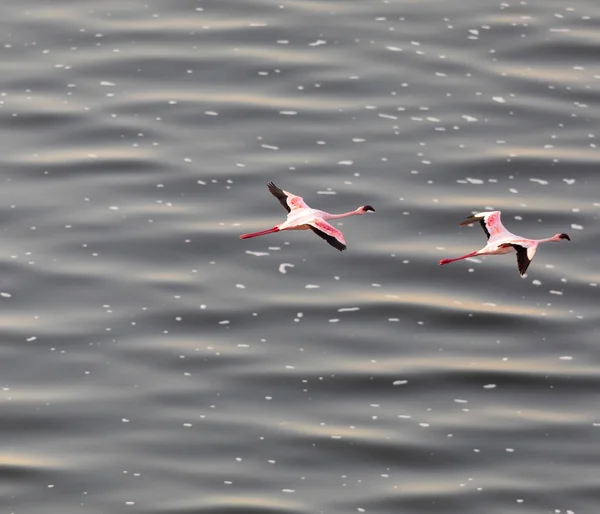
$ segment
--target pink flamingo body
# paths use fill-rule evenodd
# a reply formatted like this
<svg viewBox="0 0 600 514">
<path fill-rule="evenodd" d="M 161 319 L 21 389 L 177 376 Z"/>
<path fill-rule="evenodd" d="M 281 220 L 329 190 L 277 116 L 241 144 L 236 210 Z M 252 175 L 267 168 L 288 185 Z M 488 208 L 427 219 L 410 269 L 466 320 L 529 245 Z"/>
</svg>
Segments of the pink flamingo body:
<svg viewBox="0 0 600 514">
<path fill-rule="evenodd" d="M 481 249 L 459 257 L 450 259 L 441 259 L 438 264 L 443 265 L 460 260 L 481 255 L 497 255 L 517 252 L 517 263 L 519 272 L 522 276 L 526 271 L 536 252 L 539 244 L 547 242 L 557 242 L 565 239 L 570 241 L 570 237 L 565 233 L 560 233 L 548 238 L 542 239 L 529 239 L 513 234 L 506 229 L 501 222 L 501 211 L 487 211 L 473 214 L 460 223 L 462 227 L 479 221 L 488 238 L 486 246 Z"/>
<path fill-rule="evenodd" d="M 361 215 L 374 210 L 370 205 L 362 206 L 355 210 L 340 214 L 332 214 L 322 211 L 310 208 L 301 197 L 280 189 L 272 182 L 268 184 L 268 190 L 279 200 L 282 205 L 288 212 L 286 221 L 266 230 L 240 235 L 241 239 L 251 238 L 281 231 L 290 230 L 311 230 L 326 241 L 335 248 L 341 251 L 346 250 L 346 243 L 341 231 L 329 224 L 326 220 L 343 218 L 348 216 L 357 215 Z"/>
</svg>

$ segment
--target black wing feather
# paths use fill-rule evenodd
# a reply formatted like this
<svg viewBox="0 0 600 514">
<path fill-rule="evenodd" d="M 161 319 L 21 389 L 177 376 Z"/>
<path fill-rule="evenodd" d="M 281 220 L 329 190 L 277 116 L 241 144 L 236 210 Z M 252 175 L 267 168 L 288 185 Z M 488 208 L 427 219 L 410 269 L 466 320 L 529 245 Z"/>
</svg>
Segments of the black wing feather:
<svg viewBox="0 0 600 514">
<path fill-rule="evenodd" d="M 482 219 L 480 219 L 480 222 L 481 226 L 487 237 L 488 240 L 490 237 L 490 232 L 489 232 L 484 220 Z"/>
<path fill-rule="evenodd" d="M 317 235 L 326 241 L 332 246 L 340 251 L 346 250 L 347 246 L 342 243 L 332 236 L 327 234 L 319 229 L 316 228 L 311 225 L 307 226 Z"/>
<path fill-rule="evenodd" d="M 527 255 L 527 249 L 524 247 L 516 244 L 512 244 L 513 248 L 515 248 L 517 255 L 517 263 L 520 274 L 521 275 L 525 274 L 526 270 L 527 270 L 531 262 Z"/>
<path fill-rule="evenodd" d="M 471 215 L 472 216 L 468 216 L 465 220 L 460 223 L 460 226 L 464 226 L 469 225 L 478 221 L 480 222 L 480 224 L 488 239 L 490 238 L 490 234 L 483 218 Z"/>
<path fill-rule="evenodd" d="M 286 209 L 288 213 L 292 211 L 291 210 L 287 203 L 287 196 L 282 189 L 278 188 L 272 181 L 268 185 L 268 189 L 280 202 L 282 206 Z"/>
</svg>

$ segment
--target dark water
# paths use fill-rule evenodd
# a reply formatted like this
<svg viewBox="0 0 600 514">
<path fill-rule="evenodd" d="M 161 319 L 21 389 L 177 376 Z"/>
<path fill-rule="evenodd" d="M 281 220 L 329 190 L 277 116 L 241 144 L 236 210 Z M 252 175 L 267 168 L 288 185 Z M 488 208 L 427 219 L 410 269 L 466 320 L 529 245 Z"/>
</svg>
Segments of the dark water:
<svg viewBox="0 0 600 514">
<path fill-rule="evenodd" d="M 1 188 L 0 511 L 10 513 L 428 513 L 596 513 L 600 500 L 599 247 L 600 5 L 595 0 L 504 2 L 247 0 L 53 1 L 11 0 L 2 3 L 0 101 Z M 271 180 L 327 211 L 342 212 L 369 203 L 377 214 L 341 221 L 349 250 L 340 254 L 310 233 L 287 233 L 240 241 L 239 233 L 260 230 L 283 220 L 284 212 L 264 186 Z M 542 246 L 524 279 L 518 276 L 514 254 L 436 266 L 440 258 L 461 255 L 485 245 L 482 230 L 457 226 L 467 213 L 500 208 L 505 224 L 516 233 L 538 238 L 568 231 L 573 242 Z"/>
</svg>

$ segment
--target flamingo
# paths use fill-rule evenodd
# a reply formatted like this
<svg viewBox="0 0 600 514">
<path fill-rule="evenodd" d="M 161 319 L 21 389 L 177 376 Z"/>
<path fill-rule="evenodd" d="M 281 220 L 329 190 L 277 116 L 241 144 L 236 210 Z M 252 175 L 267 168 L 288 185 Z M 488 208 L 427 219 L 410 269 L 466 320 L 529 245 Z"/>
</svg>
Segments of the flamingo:
<svg viewBox="0 0 600 514">
<path fill-rule="evenodd" d="M 279 188 L 272 181 L 267 185 L 269 192 L 278 199 L 283 207 L 288 211 L 287 220 L 269 229 L 253 233 L 239 235 L 241 239 L 251 238 L 285 230 L 305 230 L 309 229 L 339 251 L 344 251 L 347 247 L 342 233 L 324 220 L 329 219 L 336 219 L 354 215 L 362 215 L 370 211 L 374 212 L 374 208 L 369 205 L 362 206 L 353 211 L 340 214 L 332 214 L 322 211 L 310 208 L 301 197 Z"/>
<path fill-rule="evenodd" d="M 564 239 L 570 241 L 569 235 L 565 233 L 560 233 L 548 238 L 542 239 L 529 239 L 511 233 L 501 224 L 501 211 L 487 211 L 473 214 L 460 223 L 460 226 L 465 226 L 476 222 L 480 223 L 488 239 L 487 245 L 479 250 L 457 258 L 447 259 L 441 259 L 438 265 L 443 265 L 460 260 L 480 255 L 495 255 L 504 254 L 516 251 L 517 255 L 517 263 L 520 276 L 525 273 L 535 254 L 539 244 L 547 242 L 558 242 Z"/>
</svg>

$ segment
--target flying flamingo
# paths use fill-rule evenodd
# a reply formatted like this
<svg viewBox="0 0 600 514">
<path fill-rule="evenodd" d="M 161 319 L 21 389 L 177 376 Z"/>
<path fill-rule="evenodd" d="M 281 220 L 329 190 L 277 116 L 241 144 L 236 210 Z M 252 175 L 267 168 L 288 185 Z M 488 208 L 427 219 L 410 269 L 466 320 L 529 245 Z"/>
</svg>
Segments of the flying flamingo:
<svg viewBox="0 0 600 514">
<path fill-rule="evenodd" d="M 370 211 L 374 212 L 374 208 L 369 205 L 362 206 L 353 211 L 340 214 L 332 214 L 322 211 L 310 208 L 304 201 L 302 197 L 294 195 L 277 187 L 272 181 L 268 185 L 268 189 L 280 202 L 283 207 L 288 211 L 287 220 L 269 229 L 263 231 L 240 235 L 241 239 L 251 238 L 271 233 L 287 230 L 305 230 L 309 229 L 328 243 L 335 248 L 341 251 L 346 250 L 346 243 L 341 232 L 325 221 L 328 219 L 336 219 L 354 215 L 362 215 Z"/>
<path fill-rule="evenodd" d="M 549 238 L 541 239 L 529 239 L 513 234 L 506 229 L 501 222 L 501 211 L 490 211 L 472 214 L 459 224 L 463 227 L 479 221 L 488 238 L 488 242 L 486 246 L 479 250 L 457 258 L 440 260 L 438 264 L 443 265 L 463 259 L 480 255 L 496 255 L 509 253 L 515 251 L 517 252 L 517 263 L 520 276 L 525 273 L 535 254 L 539 244 L 547 242 L 557 242 L 565 239 L 570 241 L 569 235 L 565 233 L 559 233 Z"/>
</svg>

